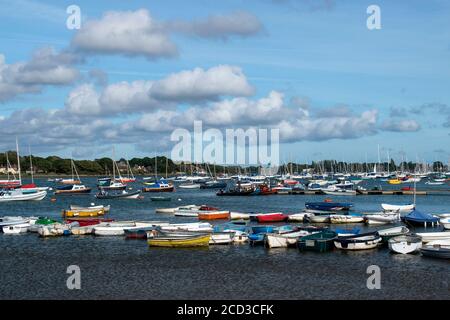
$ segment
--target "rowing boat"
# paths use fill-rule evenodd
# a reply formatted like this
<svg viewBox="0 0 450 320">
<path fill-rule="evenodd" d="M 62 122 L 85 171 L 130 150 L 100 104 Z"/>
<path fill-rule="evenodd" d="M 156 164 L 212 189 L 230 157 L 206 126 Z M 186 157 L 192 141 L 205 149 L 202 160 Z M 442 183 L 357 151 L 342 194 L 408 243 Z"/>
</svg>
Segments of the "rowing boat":
<svg viewBox="0 0 450 320">
<path fill-rule="evenodd" d="M 201 220 L 218 220 L 229 219 L 230 217 L 230 212 L 228 211 L 208 211 L 202 212 L 204 211 L 199 211 L 198 214 L 198 219 Z"/>
<path fill-rule="evenodd" d="M 403 254 L 408 254 L 418 252 L 422 246 L 422 239 L 420 236 L 414 235 L 400 235 L 402 236 L 397 236 L 392 238 L 388 240 L 388 245 L 390 250 L 396 253 Z"/>
<path fill-rule="evenodd" d="M 70 205 L 70 210 L 87 210 L 85 211 L 94 210 L 98 210 L 102 209 L 106 212 L 109 212 L 110 210 L 110 205 L 105 205 L 107 206 L 101 205 L 95 205 L 89 206 L 83 207 L 85 206 Z"/>
<path fill-rule="evenodd" d="M 437 258 L 450 259 L 450 240 L 440 240 L 436 241 L 432 241 L 421 247 L 420 251 L 423 256 L 428 257 Z"/>
<path fill-rule="evenodd" d="M 333 224 L 352 223 L 357 223 L 364 222 L 364 217 L 359 215 L 330 215 L 330 222 Z"/>
<path fill-rule="evenodd" d="M 398 226 L 400 227 L 396 227 L 380 230 L 378 230 L 379 235 L 382 237 L 382 241 L 383 243 L 387 243 L 391 238 L 408 234 L 409 233 L 409 229 L 408 228 L 403 226 Z"/>
<path fill-rule="evenodd" d="M 417 233 L 417 235 L 421 237 L 423 242 L 425 243 L 433 241 L 442 240 L 450 240 L 450 231 L 444 232 L 446 231 L 442 232 L 433 232 Z"/>
<path fill-rule="evenodd" d="M 380 225 L 394 223 L 398 222 L 400 219 L 400 214 L 396 212 L 392 213 L 386 213 L 367 215 L 365 216 L 366 222 L 367 224 L 372 225 Z"/>
<path fill-rule="evenodd" d="M 147 240 L 149 246 L 160 247 L 178 247 L 182 248 L 187 247 L 203 247 L 209 245 L 210 238 L 210 234 L 198 234 L 194 235 L 188 235 L 183 237 L 171 236 L 158 236 L 151 238 Z"/>
<path fill-rule="evenodd" d="M 278 248 L 291 246 L 296 245 L 297 242 L 299 237 L 302 237 L 310 234 L 310 232 L 303 230 L 299 230 L 295 231 L 279 234 L 275 233 L 269 233 L 265 234 L 264 241 L 266 247 L 271 248 Z"/>
<path fill-rule="evenodd" d="M 414 204 L 398 205 L 392 205 L 384 203 L 382 203 L 381 206 L 382 207 L 384 211 L 392 211 L 405 212 L 409 212 L 413 210 L 414 210 L 415 206 Z"/>
<path fill-rule="evenodd" d="M 324 230 L 319 232 L 304 236 L 299 238 L 298 243 L 298 247 L 300 251 L 311 251 L 322 252 L 331 251 L 334 247 L 333 243 L 335 238 L 337 237 L 337 233 L 333 231 L 328 230 Z"/>
<path fill-rule="evenodd" d="M 18 234 L 27 233 L 30 226 L 30 223 L 20 223 L 22 224 L 18 224 L 6 226 L 3 227 L 2 230 L 4 234 Z"/>
<path fill-rule="evenodd" d="M 63 210 L 62 215 L 64 217 L 95 217 L 100 216 L 105 214 L 105 213 L 104 209 L 91 209 L 89 210 L 83 209 L 79 210 Z"/>
<path fill-rule="evenodd" d="M 266 214 L 258 214 L 256 217 L 258 222 L 261 223 L 265 223 L 282 222 L 287 221 L 288 217 L 288 215 L 281 213 L 268 213 Z"/>
<path fill-rule="evenodd" d="M 362 234 L 347 236 L 338 236 L 334 241 L 336 248 L 344 250 L 364 250 L 376 248 L 382 239 L 377 232 L 371 232 L 369 233 Z"/>
</svg>

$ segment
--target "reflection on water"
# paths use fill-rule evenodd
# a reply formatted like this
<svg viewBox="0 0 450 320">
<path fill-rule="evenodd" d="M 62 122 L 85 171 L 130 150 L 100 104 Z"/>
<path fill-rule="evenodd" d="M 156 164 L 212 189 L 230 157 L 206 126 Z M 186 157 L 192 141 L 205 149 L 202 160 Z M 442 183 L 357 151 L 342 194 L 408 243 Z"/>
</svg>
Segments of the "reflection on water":
<svg viewBox="0 0 450 320">
<path fill-rule="evenodd" d="M 301 252 L 295 248 L 266 249 L 262 246 L 250 246 L 246 244 L 183 249 L 163 248 L 151 248 L 143 240 L 127 241 L 120 237 L 75 236 L 43 239 L 34 234 L 11 236 L 0 234 L 0 298 L 67 299 L 105 299 L 109 298 L 148 299 L 345 299 L 353 298 L 364 299 L 423 299 L 428 298 L 449 299 L 448 280 L 449 261 L 423 258 L 419 255 L 392 255 L 387 248 L 353 252 L 335 250 L 329 253 Z M 171 202 L 152 202 L 149 194 L 142 200 L 96 200 L 93 195 L 83 196 L 57 197 L 56 202 L 51 202 L 49 197 L 40 202 L 0 203 L 0 215 L 47 216 L 60 219 L 62 210 L 71 204 L 88 205 L 92 202 L 99 204 L 111 204 L 110 217 L 119 220 L 165 220 L 178 223 L 196 221 L 196 218 L 181 218 L 168 214 L 155 214 L 155 208 L 179 206 L 190 204 L 205 204 L 235 211 L 250 212 L 301 212 L 306 201 L 322 201 L 326 196 L 306 196 L 301 195 L 256 197 L 216 197 L 213 190 L 179 190 L 167 196 L 173 197 Z M 357 196 L 344 199 L 354 202 L 356 212 L 378 211 L 382 202 L 396 204 L 412 202 L 412 196 Z M 432 213 L 448 212 L 449 196 L 417 196 L 417 203 L 421 211 Z M 65 283 L 67 279 L 66 268 L 72 264 L 80 265 L 82 275 L 82 291 L 67 290 Z M 373 264 L 380 266 L 382 275 L 382 290 L 368 290 L 366 286 L 366 268 Z M 337 228 L 361 228 L 361 232 L 373 230 L 381 227 L 366 227 L 360 224 L 348 226 L 338 224 Z M 94 186 L 96 179 L 82 179 L 87 185 Z M 44 181 L 38 185 L 48 184 Z"/>
</svg>

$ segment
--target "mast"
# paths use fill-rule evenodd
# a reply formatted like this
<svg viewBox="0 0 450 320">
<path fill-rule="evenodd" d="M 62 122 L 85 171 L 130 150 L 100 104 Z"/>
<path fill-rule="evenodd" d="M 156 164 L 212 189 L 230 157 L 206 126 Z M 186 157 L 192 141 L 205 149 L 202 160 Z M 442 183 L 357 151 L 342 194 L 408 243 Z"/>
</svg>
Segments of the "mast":
<svg viewBox="0 0 450 320">
<path fill-rule="evenodd" d="M 168 158 L 166 155 L 166 171 L 165 169 L 166 173 L 165 174 L 167 180 L 168 176 Z"/>
<path fill-rule="evenodd" d="M 21 171 L 20 162 L 19 150 L 18 143 L 18 139 L 16 135 L 16 149 L 17 157 L 18 167 L 19 177 L 20 185 L 22 185 Z"/>
<path fill-rule="evenodd" d="M 115 155 L 115 149 L 113 146 L 112 154 L 112 158 L 113 174 L 113 183 L 115 180 L 115 163 L 114 159 Z"/>
<path fill-rule="evenodd" d="M 34 184 L 33 169 L 32 157 L 31 152 L 30 144 L 29 145 L 30 162 L 30 166 L 31 178 L 31 183 Z"/>
</svg>

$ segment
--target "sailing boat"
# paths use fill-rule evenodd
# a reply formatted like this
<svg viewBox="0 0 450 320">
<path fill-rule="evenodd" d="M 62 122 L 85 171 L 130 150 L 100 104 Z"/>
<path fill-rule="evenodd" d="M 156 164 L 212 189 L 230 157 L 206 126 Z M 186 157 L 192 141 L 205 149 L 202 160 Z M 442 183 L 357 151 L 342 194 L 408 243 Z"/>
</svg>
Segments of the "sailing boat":
<svg viewBox="0 0 450 320">
<path fill-rule="evenodd" d="M 152 182 L 146 182 L 142 183 L 146 186 L 141 190 L 144 192 L 171 192 L 175 191 L 173 184 L 168 183 L 167 180 L 162 178 L 158 180 L 157 175 L 157 157 L 155 157 L 155 182 L 151 183 Z M 166 178 L 167 176 L 167 165 L 168 165 L 166 160 Z"/>
<path fill-rule="evenodd" d="M 112 165 L 113 167 L 113 177 L 111 178 L 99 178 L 98 181 L 98 188 L 101 190 L 125 190 L 127 186 L 126 185 L 122 183 L 123 178 L 120 173 L 119 167 L 114 159 L 115 155 L 115 151 L 113 147 L 113 149 Z M 116 169 L 117 171 L 119 176 L 117 179 L 116 176 Z"/>
<path fill-rule="evenodd" d="M 70 185 L 81 184 L 81 182 L 80 180 L 74 164 L 73 159 L 71 159 L 71 178 L 69 179 L 61 179 L 59 182 L 62 184 Z M 77 178 L 76 180 L 74 175 L 76 172 Z"/>
<path fill-rule="evenodd" d="M 55 191 L 55 195 L 58 194 L 86 194 L 91 192 L 91 188 L 89 188 L 82 184 L 80 179 L 74 162 L 71 158 L 72 181 L 75 183 L 69 184 L 67 182 L 63 182 L 66 186 L 58 187 Z M 74 172 L 75 173 L 77 178 L 75 181 L 74 176 Z M 67 181 L 70 179 L 64 179 Z"/>
<path fill-rule="evenodd" d="M 28 200 L 39 201 L 44 199 L 47 194 L 47 190 L 39 190 L 35 188 L 29 189 L 15 188 L 17 189 L 6 189 L 0 190 L 0 202 L 17 201 L 30 201 Z M 20 158 L 17 137 L 16 139 L 16 147 L 18 167 L 19 179 L 19 186 L 23 185 L 22 184 L 20 164 Z"/>
<path fill-rule="evenodd" d="M 116 180 L 122 183 L 126 183 L 135 182 L 136 180 L 136 179 L 133 173 L 130 165 L 128 160 L 126 160 L 127 168 L 127 177 L 121 177 L 118 179 Z"/>
<path fill-rule="evenodd" d="M 33 173 L 34 175 L 34 170 L 33 166 L 31 150 L 30 145 L 29 148 L 29 153 L 30 165 L 31 183 L 29 184 L 22 185 L 21 184 L 20 189 L 25 189 L 29 191 L 29 190 L 34 189 L 38 191 L 42 191 L 45 190 L 45 191 L 49 190 L 49 187 L 38 187 L 34 182 L 34 178 Z"/>
<path fill-rule="evenodd" d="M 7 179 L 0 180 L 0 188 L 13 188 L 17 187 L 21 185 L 21 182 L 18 178 L 17 180 L 14 173 L 13 174 L 13 179 L 10 179 L 10 172 L 12 171 L 12 167 L 9 161 L 8 154 L 8 152 L 5 153 L 7 165 L 6 167 Z"/>
</svg>

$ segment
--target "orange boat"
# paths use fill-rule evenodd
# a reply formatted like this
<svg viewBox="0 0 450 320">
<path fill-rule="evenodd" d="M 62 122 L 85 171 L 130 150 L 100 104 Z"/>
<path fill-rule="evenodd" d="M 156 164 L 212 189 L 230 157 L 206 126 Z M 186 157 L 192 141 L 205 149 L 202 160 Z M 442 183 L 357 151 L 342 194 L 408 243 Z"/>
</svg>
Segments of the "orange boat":
<svg viewBox="0 0 450 320">
<path fill-rule="evenodd" d="M 201 220 L 217 220 L 230 219 L 230 212 L 228 211 L 208 211 L 206 212 L 199 212 L 198 215 L 198 219 Z"/>
</svg>

